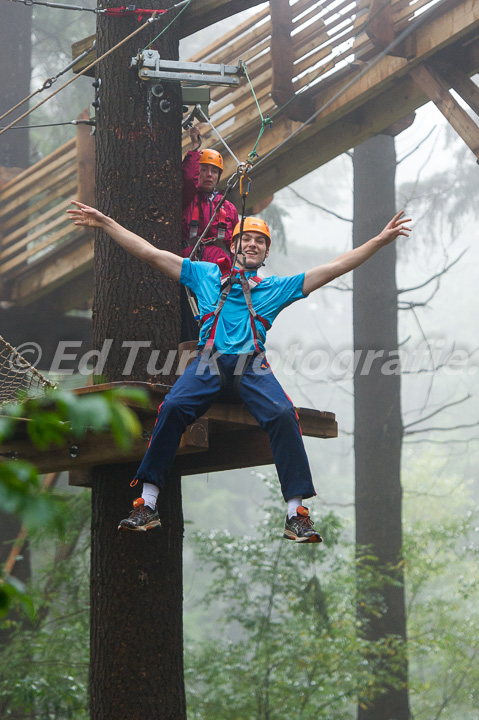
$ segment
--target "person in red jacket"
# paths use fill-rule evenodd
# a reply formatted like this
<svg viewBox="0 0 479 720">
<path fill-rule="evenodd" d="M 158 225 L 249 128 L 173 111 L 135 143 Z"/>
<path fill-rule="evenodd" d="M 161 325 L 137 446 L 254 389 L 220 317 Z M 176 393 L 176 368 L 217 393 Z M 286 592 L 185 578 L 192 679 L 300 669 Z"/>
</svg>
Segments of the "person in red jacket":
<svg viewBox="0 0 479 720">
<path fill-rule="evenodd" d="M 201 140 L 200 130 L 193 126 L 190 130 L 192 150 L 188 151 L 183 161 L 183 201 L 182 234 L 183 257 L 189 257 L 198 237 L 202 234 L 223 196 L 215 189 L 219 181 L 223 170 L 223 158 L 218 151 L 207 149 L 200 152 Z M 230 262 L 225 267 L 225 271 L 231 267 L 230 247 L 234 228 L 238 222 L 238 212 L 232 203 L 226 200 L 215 217 L 205 240 L 205 244 L 199 248 L 198 260 L 217 262 L 223 256 Z"/>
<path fill-rule="evenodd" d="M 223 158 L 218 151 L 207 149 L 200 152 L 201 136 L 198 127 L 191 127 L 190 132 L 192 150 L 188 151 L 183 161 L 183 202 L 182 225 L 182 256 L 189 258 L 198 239 L 203 233 L 223 196 L 216 189 L 223 170 Z M 238 222 L 238 213 L 236 207 L 226 199 L 215 217 L 205 239 L 197 249 L 194 259 L 218 264 L 224 274 L 230 271 L 232 260 L 230 250 L 233 231 Z M 184 290 L 182 288 L 181 305 L 181 341 L 198 339 L 198 328 Z"/>
</svg>

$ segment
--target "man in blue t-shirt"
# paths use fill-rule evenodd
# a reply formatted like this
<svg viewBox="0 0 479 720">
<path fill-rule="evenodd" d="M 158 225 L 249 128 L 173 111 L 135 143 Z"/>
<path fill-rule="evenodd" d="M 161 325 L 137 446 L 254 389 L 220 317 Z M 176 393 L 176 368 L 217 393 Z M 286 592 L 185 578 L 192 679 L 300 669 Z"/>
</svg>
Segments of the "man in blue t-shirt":
<svg viewBox="0 0 479 720">
<path fill-rule="evenodd" d="M 74 201 L 75 209 L 67 211 L 77 225 L 100 227 L 115 241 L 129 252 L 190 288 L 196 295 L 202 320 L 198 356 L 178 379 L 160 407 L 150 443 L 136 476 L 143 483 L 142 496 L 134 501 L 131 515 L 120 522 L 119 529 L 142 531 L 160 525 L 157 497 L 166 480 L 167 471 L 174 459 L 183 433 L 188 425 L 204 414 L 214 401 L 242 401 L 269 436 L 283 496 L 288 506 L 283 536 L 296 542 L 319 543 L 322 538 L 314 528 L 303 500 L 316 495 L 302 439 L 298 418 L 292 403 L 274 376 L 264 356 L 264 343 L 267 330 L 281 310 L 329 282 L 361 265 L 382 247 L 410 231 L 402 212 L 398 213 L 377 236 L 326 264 L 316 267 L 296 276 L 259 278 L 256 273 L 270 252 L 271 236 L 268 226 L 260 218 L 245 218 L 242 234 L 239 222 L 234 231 L 231 250 L 236 255 L 232 274 L 222 278 L 220 268 L 213 263 L 194 262 L 157 248 L 93 208 Z"/>
</svg>

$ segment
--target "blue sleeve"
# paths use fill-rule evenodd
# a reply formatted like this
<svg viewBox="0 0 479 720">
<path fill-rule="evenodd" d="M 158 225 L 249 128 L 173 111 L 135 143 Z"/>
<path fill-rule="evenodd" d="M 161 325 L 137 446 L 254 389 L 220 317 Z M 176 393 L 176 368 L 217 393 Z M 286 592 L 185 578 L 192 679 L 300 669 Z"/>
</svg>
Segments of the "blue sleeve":
<svg viewBox="0 0 479 720">
<path fill-rule="evenodd" d="M 303 288 L 305 273 L 302 273 L 294 276 L 278 278 L 280 281 L 280 290 L 284 301 L 281 307 L 285 307 L 295 301 L 306 297 L 303 292 Z"/>
<path fill-rule="evenodd" d="M 272 324 L 274 320 L 280 312 L 294 302 L 306 297 L 303 293 L 303 287 L 305 272 L 298 275 L 286 277 L 273 276 L 265 279 L 265 293 L 259 293 L 254 297 L 261 301 L 255 308 L 259 314 Z"/>
<path fill-rule="evenodd" d="M 180 278 L 180 282 L 188 287 L 195 292 L 205 281 L 214 280 L 220 273 L 219 269 L 217 265 L 209 262 L 192 261 L 187 258 L 183 260 Z"/>
</svg>

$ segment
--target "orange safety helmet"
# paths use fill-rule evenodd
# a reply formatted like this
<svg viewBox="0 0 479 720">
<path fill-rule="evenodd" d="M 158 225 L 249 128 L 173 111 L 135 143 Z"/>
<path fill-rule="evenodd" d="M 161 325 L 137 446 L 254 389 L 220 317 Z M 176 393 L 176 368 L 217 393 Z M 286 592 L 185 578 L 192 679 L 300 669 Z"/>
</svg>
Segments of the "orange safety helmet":
<svg viewBox="0 0 479 720">
<path fill-rule="evenodd" d="M 200 158 L 200 164 L 210 164 L 220 169 L 220 175 L 223 170 L 223 159 L 220 153 L 214 150 L 209 149 L 205 149 L 201 151 Z"/>
<path fill-rule="evenodd" d="M 265 221 L 259 218 L 253 217 L 247 217 L 244 219 L 243 232 L 257 232 L 262 234 L 266 237 L 268 250 L 271 244 L 271 234 L 268 226 Z M 241 226 L 241 221 L 237 223 L 234 229 L 232 238 L 233 242 L 235 238 L 240 232 Z"/>
</svg>

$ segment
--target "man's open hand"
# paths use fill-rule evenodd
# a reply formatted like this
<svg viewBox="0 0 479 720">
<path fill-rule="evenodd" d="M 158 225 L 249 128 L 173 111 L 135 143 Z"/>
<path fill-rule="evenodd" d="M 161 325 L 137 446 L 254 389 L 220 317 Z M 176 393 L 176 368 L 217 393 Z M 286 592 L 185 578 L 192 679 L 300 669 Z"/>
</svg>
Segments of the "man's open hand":
<svg viewBox="0 0 479 720">
<path fill-rule="evenodd" d="M 411 228 L 406 226 L 406 224 L 411 222 L 411 218 L 403 218 L 404 210 L 400 210 L 385 227 L 378 236 L 378 238 L 381 242 L 382 246 L 388 244 L 395 240 L 400 235 L 408 237 L 411 230 Z"/>
<path fill-rule="evenodd" d="M 66 211 L 74 222 L 74 225 L 92 227 L 103 227 L 107 217 L 102 213 L 94 208 L 72 199 L 72 204 L 75 205 L 75 209 L 69 209 Z"/>
</svg>

